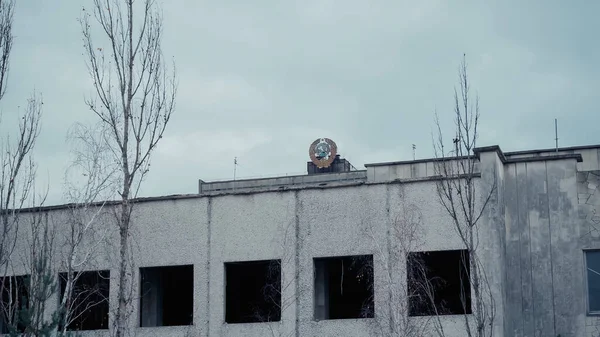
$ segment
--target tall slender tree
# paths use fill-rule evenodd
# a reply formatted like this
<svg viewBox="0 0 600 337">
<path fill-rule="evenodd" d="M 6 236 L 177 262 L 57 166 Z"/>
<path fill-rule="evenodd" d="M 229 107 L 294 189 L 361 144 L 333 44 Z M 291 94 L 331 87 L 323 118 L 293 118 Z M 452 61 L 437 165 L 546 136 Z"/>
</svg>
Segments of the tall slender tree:
<svg viewBox="0 0 600 337">
<path fill-rule="evenodd" d="M 464 265 L 470 272 L 469 280 L 462 280 L 469 283 L 472 291 L 471 297 L 473 312 L 473 316 L 464 314 L 466 336 L 489 337 L 493 336 L 493 324 L 495 319 L 496 307 L 485 266 L 481 262 L 479 247 L 481 219 L 497 189 L 497 180 L 493 179 L 491 186 L 478 186 L 478 175 L 477 160 L 474 155 L 477 142 L 480 113 L 478 96 L 472 99 L 465 55 L 458 71 L 459 83 L 454 96 L 454 112 L 453 117 L 456 127 L 452 146 L 449 151 L 444 145 L 445 141 L 439 120 L 436 115 L 437 134 L 434 138 L 434 144 L 435 154 L 438 160 L 434 169 L 436 173 L 441 178 L 437 182 L 437 195 L 440 203 L 450 217 L 456 231 L 468 253 L 463 260 Z"/>
<path fill-rule="evenodd" d="M 22 215 L 22 208 L 29 206 L 34 207 L 43 205 L 46 197 L 36 195 L 35 187 L 36 167 L 32 157 L 32 153 L 40 132 L 43 102 L 41 95 L 34 92 L 23 109 L 17 113 L 18 126 L 10 128 L 17 131 L 16 134 L 4 135 L 0 138 L 0 245 L 0 305 L 4 332 L 26 336 L 44 336 L 49 334 L 58 321 L 56 315 L 49 321 L 44 315 L 46 308 L 46 302 L 55 290 L 55 283 L 51 273 L 52 233 L 45 215 L 34 208 Z M 0 0 L 0 102 L 7 92 L 10 60 L 13 43 L 13 30 L 15 0 Z M 18 260 L 14 255 L 14 250 L 18 241 L 25 242 L 29 249 Z M 20 277 L 13 276 L 14 267 L 25 271 L 29 275 Z"/>
<path fill-rule="evenodd" d="M 60 253 L 62 274 L 61 279 L 64 285 L 64 289 L 60 295 L 60 307 L 62 311 L 62 322 L 59 333 L 66 335 L 70 325 L 91 307 L 101 304 L 109 299 L 101 297 L 102 290 L 100 286 L 82 289 L 77 289 L 78 281 L 83 274 L 79 272 L 93 267 L 97 257 L 105 246 L 109 228 L 102 228 L 98 226 L 105 217 L 107 200 L 115 196 L 113 192 L 115 167 L 107 157 L 110 153 L 106 143 L 101 135 L 104 131 L 100 126 L 91 128 L 81 124 L 76 124 L 70 131 L 69 137 L 74 146 L 72 150 L 73 160 L 71 166 L 65 171 L 65 199 L 69 202 L 64 223 L 66 228 L 61 231 L 62 237 Z M 89 299 L 99 297 L 99 301 L 79 301 L 78 299 L 85 298 Z"/>
<path fill-rule="evenodd" d="M 114 331 L 116 336 L 123 337 L 128 329 L 133 299 L 133 266 L 131 238 L 132 233 L 131 224 L 133 206 L 142 182 L 149 170 L 151 154 L 161 139 L 174 110 L 177 87 L 174 68 L 167 70 L 161 47 L 161 41 L 163 29 L 161 14 L 154 0 L 92 0 L 92 10 L 83 9 L 81 24 L 87 67 L 95 89 L 94 97 L 86 100 L 87 105 L 108 131 L 103 135 L 118 166 L 120 203 L 114 210 L 115 223 L 119 233 L 119 268 L 117 278 L 117 305 L 114 320 Z M 92 17 L 103 39 L 94 40 L 95 32 L 92 26 Z"/>
</svg>

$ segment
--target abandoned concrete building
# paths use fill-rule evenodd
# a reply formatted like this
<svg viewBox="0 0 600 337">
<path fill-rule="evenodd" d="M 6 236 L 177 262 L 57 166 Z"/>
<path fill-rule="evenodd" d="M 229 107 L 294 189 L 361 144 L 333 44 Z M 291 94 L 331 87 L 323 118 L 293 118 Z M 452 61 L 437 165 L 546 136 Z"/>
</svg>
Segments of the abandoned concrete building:
<svg viewBox="0 0 600 337">
<path fill-rule="evenodd" d="M 425 324 L 434 313 L 412 296 L 399 296 L 409 303 L 389 303 L 393 292 L 407 293 L 410 262 L 417 257 L 427 266 L 427 274 L 444 281 L 433 287 L 436 303 L 443 303 L 445 310 L 438 316 L 447 336 L 465 337 L 463 315 L 471 313 L 471 289 L 459 280 L 469 277 L 468 260 L 447 212 L 438 202 L 434 159 L 367 164 L 365 170 L 357 170 L 322 140 L 312 159 L 323 160 L 319 152 L 327 152 L 328 165 L 321 167 L 309 160 L 306 175 L 246 180 L 207 182 L 200 180 L 198 194 L 143 198 L 137 201 L 133 222 L 135 281 L 131 328 L 140 336 L 386 336 L 391 324 L 390 311 L 403 306 L 409 321 Z M 496 180 L 498 188 L 481 216 L 478 250 L 490 283 L 496 311 L 493 327 L 495 336 L 600 336 L 600 154 L 600 145 L 503 153 L 498 146 L 478 148 L 473 159 L 477 161 L 476 179 L 482 184 Z M 107 228 L 106 248 L 98 249 L 83 270 L 75 289 L 97 287 L 99 296 L 81 296 L 81 301 L 93 301 L 68 328 L 85 331 L 83 336 L 108 336 L 116 295 L 116 249 L 117 235 Z M 393 228 L 409 209 L 415 211 L 418 228 L 413 250 L 401 258 L 402 263 L 392 264 Z M 54 224 L 64 223 L 68 205 L 43 208 Z M 19 278 L 27 272 L 15 262 L 13 273 Z M 57 275 L 62 272 L 58 252 L 54 263 Z M 14 256 L 20 256 L 27 246 L 19 242 Z M 107 226 L 101 216 L 97 219 L 99 228 Z M 49 307 L 58 306 L 58 296 L 54 296 Z M 425 328 L 423 335 L 435 335 Z M 54 244 L 60 247 L 60 235 Z"/>
</svg>

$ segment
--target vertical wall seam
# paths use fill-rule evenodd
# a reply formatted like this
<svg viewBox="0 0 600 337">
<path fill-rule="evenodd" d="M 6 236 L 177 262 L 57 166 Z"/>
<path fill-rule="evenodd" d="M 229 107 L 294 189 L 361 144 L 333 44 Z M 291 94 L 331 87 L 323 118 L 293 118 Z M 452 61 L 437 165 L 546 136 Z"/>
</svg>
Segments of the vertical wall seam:
<svg viewBox="0 0 600 337">
<path fill-rule="evenodd" d="M 299 194 L 299 190 L 294 191 L 295 203 L 295 282 L 296 308 L 295 317 L 296 315 L 295 324 L 295 336 L 300 337 L 299 325 L 300 317 L 300 303 L 299 299 L 300 289 L 300 277 L 299 279 L 300 272 L 299 267 L 300 269 L 300 216 L 301 208 Z"/>
<path fill-rule="evenodd" d="M 210 309 L 210 294 L 211 262 L 211 253 L 212 217 L 212 197 L 209 196 L 207 203 L 207 255 L 206 274 L 207 284 L 206 307 L 206 336 L 210 337 L 210 316 L 211 318 Z"/>
<path fill-rule="evenodd" d="M 393 220 L 391 216 L 391 206 L 390 197 L 391 193 L 389 183 L 386 186 L 386 196 L 385 207 L 387 214 L 388 219 L 388 223 L 386 233 L 387 255 L 388 253 L 387 262 L 388 274 L 393 275 L 392 267 L 393 269 L 392 254 L 391 229 L 393 225 Z M 392 286 L 393 280 L 389 280 L 387 286 L 388 296 L 389 326 L 389 330 L 391 334 L 394 329 L 394 324 L 393 319 L 394 315 L 393 310 L 393 303 Z M 403 186 L 400 184 L 400 193 L 404 192 Z M 406 196 L 402 195 L 399 197 L 403 198 Z"/>
<path fill-rule="evenodd" d="M 498 209 L 496 212 L 496 222 L 500 222 L 502 226 L 498 232 L 499 248 L 503 257 L 503 261 L 500 266 L 500 274 L 504 273 L 501 286 L 500 293 L 502 297 L 502 312 L 503 318 L 502 325 L 502 331 L 506 332 L 506 317 L 505 312 L 508 305 L 508 298 L 507 294 L 508 290 L 507 285 L 508 281 L 507 264 L 506 266 L 507 258 L 507 252 L 506 245 L 507 247 L 506 212 L 506 174 L 503 163 L 500 170 L 496 159 L 494 165 L 495 179 L 502 182 L 502 188 L 497 190 L 497 200 Z"/>
<path fill-rule="evenodd" d="M 530 278 L 531 304 L 532 310 L 531 315 L 533 332 L 535 335 L 536 329 L 536 312 L 534 296 L 533 290 L 534 286 L 533 269 L 532 253 L 531 249 L 532 245 L 531 225 L 529 213 L 526 218 L 527 222 L 527 226 L 529 233 L 529 240 L 528 244 L 529 248 L 530 270 Z M 529 164 L 525 163 L 525 179 L 526 183 L 525 185 L 527 198 L 528 202 L 527 209 L 530 207 L 529 202 L 529 196 L 530 188 L 529 190 L 528 169 L 528 165 Z"/>
<path fill-rule="evenodd" d="M 522 223 L 521 221 L 523 220 L 520 215 L 519 190 L 518 185 L 519 187 L 518 171 L 517 167 L 519 166 L 516 162 L 514 166 L 515 186 L 515 192 L 516 202 L 517 210 L 516 208 L 517 218 L 517 222 L 519 225 L 519 235 L 518 239 L 519 255 L 519 263 L 521 290 L 521 313 L 525 313 L 524 312 L 524 305 L 523 282 L 523 275 L 522 254 L 521 229 L 520 227 Z M 525 335 L 525 322 L 524 315 L 522 314 L 520 316 L 521 318 L 522 334 Z"/>
<path fill-rule="evenodd" d="M 547 187 L 547 192 L 546 196 L 547 200 L 548 220 L 549 239 L 550 251 L 550 258 L 551 278 L 552 300 L 553 334 L 556 334 L 556 321 L 555 302 L 556 298 L 555 293 L 554 283 L 553 260 L 552 234 L 551 224 L 550 203 L 550 184 L 548 174 L 547 162 L 544 162 L 545 166 L 546 181 Z"/>
</svg>

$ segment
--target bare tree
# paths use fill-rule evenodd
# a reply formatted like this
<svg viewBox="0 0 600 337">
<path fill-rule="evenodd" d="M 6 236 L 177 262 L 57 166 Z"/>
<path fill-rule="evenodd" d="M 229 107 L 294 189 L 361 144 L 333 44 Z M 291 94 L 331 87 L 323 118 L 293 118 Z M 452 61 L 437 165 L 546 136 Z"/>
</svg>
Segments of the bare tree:
<svg viewBox="0 0 600 337">
<path fill-rule="evenodd" d="M 375 327 L 378 334 L 384 336 L 399 336 L 415 337 L 433 334 L 444 337 L 444 331 L 439 317 L 445 310 L 434 303 L 434 289 L 431 280 L 427 278 L 425 266 L 420 260 L 413 260 L 409 261 L 408 257 L 411 252 L 417 251 L 424 242 L 420 231 L 423 226 L 422 219 L 422 213 L 418 205 L 406 199 L 404 185 L 399 186 L 399 202 L 397 206 L 397 215 L 392 222 L 390 229 L 386 234 L 387 241 L 382 241 L 373 226 L 366 226 L 367 231 L 366 236 L 370 238 L 375 248 L 374 258 L 383 266 L 382 282 L 387 294 L 387 308 L 376 316 Z M 431 307 L 435 315 L 415 320 L 410 317 L 410 306 L 417 302 L 423 306 Z M 403 269 L 407 273 L 400 273 Z"/>
<path fill-rule="evenodd" d="M 41 115 L 41 100 L 34 94 L 28 103 L 18 126 L 18 136 L 16 140 L 7 135 L 2 137 L 0 144 L 0 220 L 2 228 L 0 230 L 0 267 L 3 277 L 0 286 L 0 301 L 5 322 L 9 325 L 14 323 L 12 314 L 15 310 L 12 295 L 18 293 L 14 277 L 6 277 L 9 271 L 9 263 L 15 247 L 17 238 L 20 210 L 26 203 L 33 187 L 34 175 L 34 166 L 30 156 L 39 132 L 39 122 Z M 12 30 L 15 0 L 0 0 L 0 101 L 4 97 L 7 87 L 10 55 L 12 48 L 13 35 Z"/>
<path fill-rule="evenodd" d="M 36 167 L 31 155 L 39 135 L 43 101 L 40 95 L 34 92 L 28 100 L 23 112 L 19 111 L 17 116 L 18 120 L 17 134 L 2 136 L 0 143 L 0 222 L 2 227 L 0 231 L 0 267 L 3 278 L 0 284 L 0 303 L 3 323 L 12 335 L 22 332 L 21 336 L 38 336 L 47 335 L 56 323 L 55 316 L 48 322 L 45 317 L 46 302 L 55 290 L 55 281 L 52 276 L 53 229 L 49 225 L 46 214 L 35 208 L 43 205 L 47 194 L 36 196 L 35 191 Z M 12 28 L 14 19 L 15 0 L 0 0 L 0 101 L 6 92 L 13 38 Z M 16 260 L 13 255 L 18 241 L 26 243 L 28 249 Z M 22 268 L 28 275 L 14 276 L 14 266 L 22 263 Z M 22 214 L 22 209 L 27 206 L 35 207 L 27 210 L 27 214 Z M 22 222 L 26 225 L 20 229 Z"/>
<path fill-rule="evenodd" d="M 279 317 L 283 318 L 288 311 L 297 303 L 298 299 L 307 289 L 299 285 L 294 289 L 299 279 L 299 269 L 295 266 L 296 260 L 296 248 L 302 245 L 303 239 L 297 236 L 295 222 L 291 221 L 284 226 L 280 227 L 283 233 L 283 241 L 277 244 L 280 248 L 282 253 L 281 260 L 274 261 L 270 263 L 267 280 L 269 280 L 262 290 L 265 301 L 275 307 L 279 312 Z M 278 329 L 272 325 L 268 325 L 272 337 L 290 337 L 296 334 L 296 330 L 284 330 L 283 326 Z M 268 313 L 258 311 L 254 314 L 259 322 L 270 322 L 275 319 Z"/>
<path fill-rule="evenodd" d="M 84 9 L 81 21 L 85 53 L 88 69 L 95 88 L 95 98 L 86 100 L 87 105 L 105 126 L 108 132 L 104 137 L 118 166 L 120 203 L 114 213 L 119 233 L 119 264 L 117 305 L 114 323 L 116 336 L 123 336 L 127 330 L 134 290 L 132 274 L 133 268 L 131 237 L 131 220 L 134 201 L 142 182 L 150 167 L 150 156 L 162 137 L 175 106 L 176 86 L 174 66 L 172 75 L 168 75 L 161 49 L 162 18 L 154 0 L 143 0 L 140 5 L 132 0 L 94 0 L 91 12 Z M 93 16 L 105 39 L 98 43 L 93 38 L 93 30 L 89 19 Z"/>
<path fill-rule="evenodd" d="M 40 208 L 44 203 L 47 193 L 42 194 L 37 201 L 33 190 L 31 203 L 39 206 L 27 209 L 25 213 L 19 214 L 19 221 L 24 225 L 20 231 L 18 240 L 23 246 L 20 256 L 11 256 L 7 263 L 7 271 L 2 278 L 2 299 L 3 331 L 12 336 L 38 337 L 51 336 L 60 320 L 59 310 L 54 311 L 51 317 L 46 317 L 48 300 L 53 296 L 57 288 L 57 283 L 54 275 L 53 262 L 55 231 L 47 213 Z M 15 276 L 15 270 L 22 270 L 26 275 Z"/>
<path fill-rule="evenodd" d="M 83 301 L 82 298 L 90 298 L 101 293 L 101 289 L 96 288 L 88 289 L 75 289 L 82 271 L 93 265 L 95 256 L 100 252 L 100 248 L 105 245 L 108 231 L 106 227 L 99 227 L 102 217 L 106 215 L 105 209 L 106 201 L 113 197 L 112 191 L 115 168 L 107 157 L 109 153 L 106 142 L 103 138 L 102 124 L 95 128 L 90 128 L 77 123 L 71 130 L 69 139 L 75 144 L 72 152 L 74 156 L 72 164 L 66 172 L 65 177 L 65 197 L 69 204 L 67 210 L 61 256 L 62 283 L 64 281 L 64 290 L 60 297 L 60 306 L 63 311 L 61 331 L 65 335 L 69 325 L 75 321 L 83 310 L 79 306 L 84 305 L 88 309 L 109 299 L 105 298 L 98 302 Z"/>
<path fill-rule="evenodd" d="M 0 170 L 0 213 L 2 224 L 2 229 L 0 235 L 0 267 L 4 267 L 11 257 L 16 243 L 20 209 L 24 207 L 30 199 L 34 187 L 35 173 L 35 165 L 30 155 L 40 131 L 40 123 L 43 101 L 35 92 L 29 100 L 19 123 L 17 140 L 13 143 L 8 135 L 1 145 L 0 162 L 2 166 Z"/>
<path fill-rule="evenodd" d="M 3 98 L 7 88 L 7 80 L 9 69 L 10 54 L 12 49 L 13 40 L 12 27 L 14 19 L 14 10 L 15 0 L 0 0 L 0 101 Z"/>
<path fill-rule="evenodd" d="M 12 258 L 18 239 L 20 225 L 23 220 L 21 210 L 26 206 L 36 205 L 34 189 L 36 172 L 34 163 L 31 154 L 40 131 L 40 123 L 43 102 L 40 96 L 35 93 L 28 100 L 23 113 L 20 117 L 17 136 L 14 140 L 8 135 L 0 145 L 0 162 L 1 166 L 0 171 L 0 220 L 2 227 L 0 231 L 0 268 L 5 280 L 12 277 L 7 277 L 11 271 Z M 18 315 L 10 315 L 11 312 L 15 314 L 23 303 L 2 298 L 5 294 L 9 296 L 16 290 L 11 288 L 15 283 L 0 282 L 0 301 L 8 324 L 14 328 L 20 319 Z M 41 273 L 40 267 L 45 266 L 43 261 L 32 254 L 31 263 L 26 270 Z M 34 291 L 43 285 L 34 283 L 41 280 L 32 275 L 24 285 Z M 33 231 L 38 227 L 39 219 L 30 226 Z M 30 242 L 32 246 L 40 240 Z M 2 19 L 0 19 L 0 29 L 2 29 Z M 0 8 L 6 4 L 0 4 Z"/>
<path fill-rule="evenodd" d="M 473 315 L 464 315 L 465 325 L 467 336 L 474 336 L 481 337 L 493 335 L 493 325 L 496 312 L 496 308 L 485 267 L 482 263 L 479 254 L 479 224 L 485 210 L 497 189 L 497 181 L 495 177 L 490 186 L 478 186 L 478 161 L 474 155 L 478 134 L 478 128 L 480 115 L 478 96 L 471 102 L 470 84 L 468 79 L 466 57 L 464 57 L 459 69 L 459 88 L 455 90 L 454 120 L 456 127 L 456 133 L 452 148 L 449 152 L 444 145 L 444 139 L 441 126 L 436 114 L 437 136 L 434 140 L 434 147 L 437 160 L 435 167 L 436 173 L 441 178 L 436 182 L 438 199 L 450 217 L 457 233 L 467 250 L 469 263 L 463 258 L 464 265 L 470 272 L 469 282 L 472 290 Z"/>
<path fill-rule="evenodd" d="M 14 328 L 21 326 L 22 332 L 19 336 L 32 337 L 50 336 L 58 325 L 60 320 L 59 310 L 54 311 L 53 315 L 49 319 L 45 316 L 48 300 L 56 293 L 58 284 L 54 274 L 53 261 L 53 256 L 55 252 L 55 229 L 51 223 L 48 214 L 40 209 L 31 211 L 29 226 L 31 230 L 26 240 L 28 250 L 22 260 L 26 262 L 25 269 L 28 273 L 27 305 L 18 309 L 19 315 Z M 39 204 L 43 205 L 45 198 L 45 194 Z M 10 331 L 16 335 L 16 331 Z"/>
</svg>

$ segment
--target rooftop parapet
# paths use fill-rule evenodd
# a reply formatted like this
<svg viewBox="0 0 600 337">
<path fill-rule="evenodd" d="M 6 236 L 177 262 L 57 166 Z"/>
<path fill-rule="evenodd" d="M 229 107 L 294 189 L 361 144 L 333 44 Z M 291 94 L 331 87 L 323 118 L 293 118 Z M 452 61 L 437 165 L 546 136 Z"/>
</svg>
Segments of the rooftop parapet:
<svg viewBox="0 0 600 337">
<path fill-rule="evenodd" d="M 199 181 L 199 194 L 218 192 L 242 192 L 262 190 L 273 190 L 291 188 L 297 188 L 315 186 L 324 186 L 330 184 L 339 184 L 365 182 L 367 177 L 367 170 L 357 170 L 348 172 L 315 174 L 311 175 L 303 175 L 272 177 L 268 178 L 219 181 L 209 182 Z"/>
</svg>

